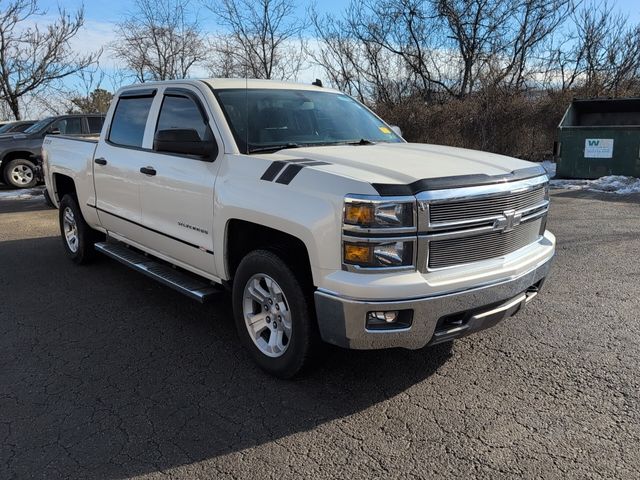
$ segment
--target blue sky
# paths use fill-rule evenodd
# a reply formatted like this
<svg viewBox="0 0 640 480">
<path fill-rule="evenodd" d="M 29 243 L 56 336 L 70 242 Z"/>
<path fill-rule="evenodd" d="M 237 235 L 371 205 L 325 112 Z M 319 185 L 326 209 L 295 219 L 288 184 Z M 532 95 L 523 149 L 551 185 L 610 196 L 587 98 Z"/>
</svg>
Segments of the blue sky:
<svg viewBox="0 0 640 480">
<path fill-rule="evenodd" d="M 91 1 L 73 0 L 56 1 L 52 0 L 43 0 L 39 3 L 44 7 L 52 11 L 56 9 L 58 4 L 70 9 L 80 7 L 84 2 L 87 20 L 91 21 L 110 22 L 117 22 L 127 11 L 131 3 L 130 0 L 95 0 Z M 627 14 L 636 21 L 640 21 L 640 0 L 613 0 L 609 2 L 614 8 L 623 13 Z M 333 0 L 323 0 L 317 2 L 318 6 L 321 11 L 334 12 L 343 10 L 348 3 L 347 1 Z M 303 15 L 307 6 L 311 4 L 311 1 L 296 2 L 300 5 L 300 14 Z M 205 21 L 210 20 L 211 14 L 206 10 L 201 8 L 201 13 Z M 200 3 L 196 0 L 192 2 L 195 8 Z"/>
<path fill-rule="evenodd" d="M 131 7 L 132 2 L 129 0 L 111 0 L 107 1 L 99 0 L 84 0 L 66 0 L 62 1 L 48 0 L 40 0 L 40 6 L 53 12 L 59 4 L 69 9 L 74 9 L 79 7 L 84 4 L 86 16 L 87 20 L 92 20 L 104 22 L 117 22 Z M 319 11 L 339 11 L 343 9 L 348 5 L 348 1 L 332 0 L 323 0 L 318 2 Z M 212 14 L 206 9 L 200 6 L 201 2 L 197 0 L 191 0 L 193 10 L 199 9 L 203 21 L 207 24 L 212 24 Z M 313 3 L 312 1 L 298 1 L 300 15 L 304 15 L 307 7 Z M 211 0 L 212 4 L 216 0 Z"/>
</svg>

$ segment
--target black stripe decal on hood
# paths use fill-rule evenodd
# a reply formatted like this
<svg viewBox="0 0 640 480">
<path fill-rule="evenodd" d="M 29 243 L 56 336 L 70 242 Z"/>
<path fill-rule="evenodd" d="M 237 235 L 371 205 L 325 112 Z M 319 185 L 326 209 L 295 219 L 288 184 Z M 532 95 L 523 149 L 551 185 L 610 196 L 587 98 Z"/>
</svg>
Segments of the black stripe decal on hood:
<svg viewBox="0 0 640 480">
<path fill-rule="evenodd" d="M 306 166 L 316 166 L 329 165 L 330 163 L 322 161 L 318 161 L 307 159 L 293 159 L 289 160 L 278 160 L 273 162 L 267 169 L 262 176 L 261 179 L 267 181 L 272 181 L 277 177 L 276 183 L 288 185 L 299 172 L 299 171 Z M 284 169 L 281 175 L 280 173 Z"/>
<path fill-rule="evenodd" d="M 262 176 L 260 180 L 272 181 L 280 172 L 284 168 L 286 164 L 284 161 L 274 161 L 267 169 Z"/>
<path fill-rule="evenodd" d="M 453 176 L 419 180 L 407 185 L 401 184 L 385 184 L 373 183 L 372 185 L 381 196 L 397 196 L 414 195 L 423 191 L 438 190 L 486 185 L 509 182 L 531 178 L 546 174 L 546 170 L 541 166 L 534 166 L 521 169 L 515 170 L 510 173 L 491 176 L 484 174 L 480 174 Z"/>
<path fill-rule="evenodd" d="M 309 160 L 308 162 L 289 165 L 277 179 L 276 183 L 288 185 L 303 168 L 309 166 L 330 165 L 326 162 Z"/>
<path fill-rule="evenodd" d="M 277 178 L 276 183 L 288 185 L 299 172 L 301 170 L 304 168 L 304 164 L 293 164 L 288 166 L 281 175 Z"/>
</svg>

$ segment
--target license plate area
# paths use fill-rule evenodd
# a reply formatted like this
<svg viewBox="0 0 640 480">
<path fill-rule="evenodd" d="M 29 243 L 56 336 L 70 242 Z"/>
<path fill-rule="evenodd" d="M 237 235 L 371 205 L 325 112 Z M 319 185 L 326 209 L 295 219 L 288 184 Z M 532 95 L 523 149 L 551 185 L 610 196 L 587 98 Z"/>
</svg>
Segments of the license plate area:
<svg viewBox="0 0 640 480">
<path fill-rule="evenodd" d="M 520 294 L 510 299 L 481 307 L 471 310 L 447 315 L 439 319 L 432 338 L 428 345 L 433 345 L 441 343 L 465 336 L 471 333 L 486 329 L 494 326 L 501 321 L 516 314 L 537 295 L 540 286 L 536 284 Z"/>
</svg>

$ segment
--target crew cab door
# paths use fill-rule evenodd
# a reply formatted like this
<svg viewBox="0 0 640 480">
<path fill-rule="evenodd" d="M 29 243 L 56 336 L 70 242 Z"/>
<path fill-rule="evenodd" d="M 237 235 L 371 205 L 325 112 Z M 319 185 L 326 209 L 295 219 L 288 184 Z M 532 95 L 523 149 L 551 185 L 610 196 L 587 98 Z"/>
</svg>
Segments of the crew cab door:
<svg viewBox="0 0 640 480">
<path fill-rule="evenodd" d="M 214 187 L 217 170 L 220 163 L 217 158 L 221 151 L 218 135 L 205 99 L 196 88 L 186 85 L 182 87 L 166 87 L 158 97 L 153 110 L 157 112 L 153 133 L 154 139 L 151 150 L 143 152 L 143 172 L 140 179 L 140 191 L 142 223 L 150 230 L 145 239 L 145 244 L 160 254 L 202 273 L 215 275 L 213 235 Z M 170 142 L 163 142 L 162 138 L 175 139 L 184 134 L 192 135 L 194 147 L 189 147 L 190 141 L 178 148 Z M 205 145 L 206 153 L 199 151 Z"/>
<path fill-rule="evenodd" d="M 144 176 L 140 172 L 140 167 L 148 163 L 147 154 L 143 148 L 150 111 L 156 94 L 156 90 L 132 89 L 121 93 L 111 119 L 109 131 L 105 133 L 104 139 L 100 141 L 95 153 L 93 169 L 96 194 L 96 208 L 102 226 L 111 232 L 141 244 L 145 243 L 146 230 L 142 224 L 140 201 L 140 186 Z M 150 136 L 147 142 L 151 142 Z"/>
</svg>

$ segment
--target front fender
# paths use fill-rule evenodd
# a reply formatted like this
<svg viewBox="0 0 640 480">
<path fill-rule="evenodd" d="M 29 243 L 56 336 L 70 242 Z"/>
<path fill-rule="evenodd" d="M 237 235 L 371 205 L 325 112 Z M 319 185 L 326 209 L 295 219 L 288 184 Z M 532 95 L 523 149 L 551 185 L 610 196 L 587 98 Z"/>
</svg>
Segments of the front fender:
<svg viewBox="0 0 640 480">
<path fill-rule="evenodd" d="M 225 280 L 231 278 L 226 263 L 226 226 L 231 219 L 243 220 L 284 232 L 301 240 L 307 248 L 314 284 L 320 285 L 321 280 L 329 272 L 341 269 L 341 230 L 343 199 L 346 194 L 352 193 L 375 194 L 371 186 L 332 174 L 317 167 L 304 167 L 288 185 L 260 178 L 272 162 L 265 159 L 235 155 L 222 166 L 215 188 L 214 209 L 214 250 L 224 255 L 216 255 L 216 269 Z"/>
</svg>

